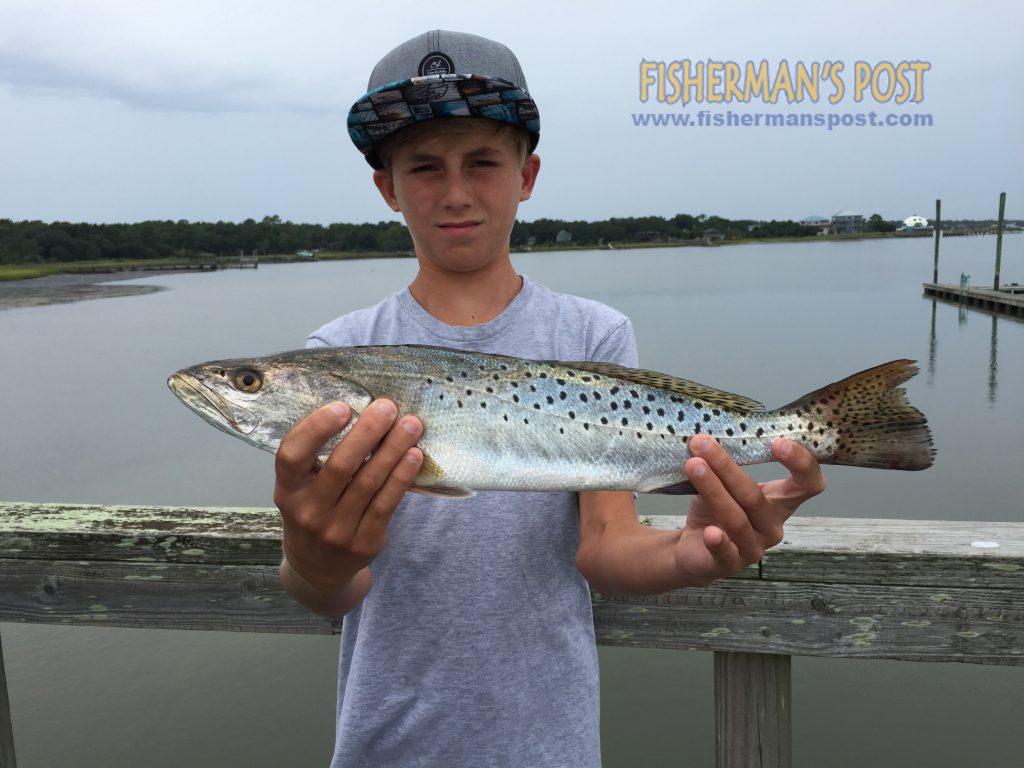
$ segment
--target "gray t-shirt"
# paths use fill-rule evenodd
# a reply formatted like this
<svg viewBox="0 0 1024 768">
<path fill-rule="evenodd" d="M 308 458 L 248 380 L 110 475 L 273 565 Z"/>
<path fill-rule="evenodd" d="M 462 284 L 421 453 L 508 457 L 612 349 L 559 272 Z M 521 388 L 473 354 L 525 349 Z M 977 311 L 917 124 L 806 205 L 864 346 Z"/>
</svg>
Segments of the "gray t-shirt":
<svg viewBox="0 0 1024 768">
<path fill-rule="evenodd" d="M 362 604 L 345 616 L 342 631 L 337 707 L 337 736 L 332 768 L 594 768 L 600 765 L 598 671 L 588 584 L 574 566 L 579 534 L 577 495 L 572 493 L 481 492 L 466 500 L 444 500 L 408 493 L 390 523 L 387 545 L 371 566 L 374 586 Z M 447 326 L 432 316 L 405 290 L 372 307 L 343 316 L 313 332 L 307 346 L 339 346 L 412 343 L 437 345 L 539 359 L 607 361 L 636 366 L 636 345 L 630 321 L 621 314 L 597 302 L 556 293 L 525 279 L 521 291 L 497 319 L 472 327 Z"/>
</svg>

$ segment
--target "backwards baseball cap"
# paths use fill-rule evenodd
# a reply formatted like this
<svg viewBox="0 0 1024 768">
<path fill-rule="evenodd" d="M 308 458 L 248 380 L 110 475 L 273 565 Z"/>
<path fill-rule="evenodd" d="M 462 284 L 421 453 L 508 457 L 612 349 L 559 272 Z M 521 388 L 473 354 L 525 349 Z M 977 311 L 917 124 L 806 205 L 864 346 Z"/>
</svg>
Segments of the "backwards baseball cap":
<svg viewBox="0 0 1024 768">
<path fill-rule="evenodd" d="M 533 152 L 539 139 L 539 115 L 536 105 L 529 95 L 527 84 L 518 60 L 509 48 L 497 42 L 471 34 L 439 30 L 425 33 L 400 45 L 384 56 L 371 73 L 367 93 L 352 106 L 347 120 L 349 136 L 373 168 L 383 167 L 377 151 L 384 140 L 398 131 L 422 121 L 437 118 L 473 117 L 491 119 L 525 128 L 530 137 L 529 152 Z"/>
</svg>

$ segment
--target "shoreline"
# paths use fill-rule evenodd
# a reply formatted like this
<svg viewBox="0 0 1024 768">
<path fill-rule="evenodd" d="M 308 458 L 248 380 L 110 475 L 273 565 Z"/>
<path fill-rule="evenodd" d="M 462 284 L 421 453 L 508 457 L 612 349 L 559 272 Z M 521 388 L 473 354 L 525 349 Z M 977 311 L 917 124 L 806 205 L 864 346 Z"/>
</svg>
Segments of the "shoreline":
<svg viewBox="0 0 1024 768">
<path fill-rule="evenodd" d="M 163 289 L 157 286 L 118 285 L 117 282 L 140 278 L 138 273 L 115 273 L 59 274 L 8 282 L 0 282 L 0 311 L 75 302 L 93 299 L 122 297 L 149 294 Z"/>
</svg>

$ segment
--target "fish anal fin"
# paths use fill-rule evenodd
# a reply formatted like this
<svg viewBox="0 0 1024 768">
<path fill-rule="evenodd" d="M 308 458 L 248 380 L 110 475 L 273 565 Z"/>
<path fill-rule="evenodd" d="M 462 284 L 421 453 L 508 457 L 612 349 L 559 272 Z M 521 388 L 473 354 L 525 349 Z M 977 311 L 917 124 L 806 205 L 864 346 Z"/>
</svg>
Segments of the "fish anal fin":
<svg viewBox="0 0 1024 768">
<path fill-rule="evenodd" d="M 653 371 L 631 368 L 611 363 L 582 361 L 576 362 L 546 361 L 547 365 L 573 368 L 624 381 L 665 390 L 697 401 L 716 404 L 738 413 L 751 413 L 765 410 L 763 404 L 748 397 L 729 392 L 688 380 Z"/>
<path fill-rule="evenodd" d="M 475 495 L 473 491 L 464 488 L 450 487 L 432 487 L 416 485 L 415 484 L 409 487 L 410 491 L 431 497 L 451 499 L 461 499 L 470 497 Z"/>
</svg>

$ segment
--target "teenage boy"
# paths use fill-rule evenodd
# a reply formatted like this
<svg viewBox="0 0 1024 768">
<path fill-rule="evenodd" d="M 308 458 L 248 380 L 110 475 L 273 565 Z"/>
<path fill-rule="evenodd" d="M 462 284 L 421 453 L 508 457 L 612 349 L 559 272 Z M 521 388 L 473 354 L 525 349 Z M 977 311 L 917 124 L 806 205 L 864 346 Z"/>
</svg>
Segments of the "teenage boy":
<svg viewBox="0 0 1024 768">
<path fill-rule="evenodd" d="M 352 418 L 348 405 L 335 403 L 310 415 L 283 440 L 277 456 L 275 500 L 283 515 L 284 545 L 281 578 L 290 594 L 311 609 L 329 616 L 343 616 L 334 767 L 599 766 L 598 676 L 588 584 L 605 593 L 651 593 L 707 583 L 740 570 L 781 539 L 783 523 L 801 503 L 824 488 L 816 461 L 800 445 L 777 440 L 772 453 L 791 473 L 788 478 L 759 486 L 708 436 L 692 438 L 685 472 L 697 489 L 682 531 L 656 531 L 638 524 L 632 492 L 480 493 L 465 501 L 405 495 L 423 460 L 416 444 L 424 425 L 383 399 L 368 407 L 321 468 L 315 452 Z M 375 306 L 340 317 L 310 335 L 310 346 L 419 343 L 546 359 L 607 361 L 636 366 L 633 330 L 624 315 L 595 302 L 555 293 L 517 274 L 509 258 L 509 240 L 519 202 L 529 199 L 539 172 L 539 118 L 518 62 L 506 46 L 472 35 L 440 31 L 423 34 L 388 53 L 371 74 L 369 92 L 352 107 L 349 135 L 374 169 L 373 180 L 388 206 L 402 213 L 415 245 L 419 271 L 410 286 Z"/>
</svg>

